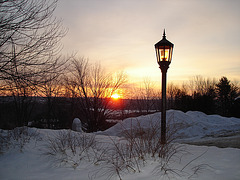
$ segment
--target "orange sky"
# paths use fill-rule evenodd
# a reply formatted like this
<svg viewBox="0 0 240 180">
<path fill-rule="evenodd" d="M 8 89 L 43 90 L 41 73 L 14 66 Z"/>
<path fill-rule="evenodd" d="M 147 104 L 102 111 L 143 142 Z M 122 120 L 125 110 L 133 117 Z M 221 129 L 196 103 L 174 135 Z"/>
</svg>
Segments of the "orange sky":
<svg viewBox="0 0 240 180">
<path fill-rule="evenodd" d="M 147 77 L 156 84 L 161 84 L 161 72 L 157 65 L 154 46 L 162 37 L 163 29 L 166 28 L 166 38 L 174 44 L 173 57 L 172 62 L 168 71 L 168 82 L 180 83 L 187 80 L 196 75 L 218 79 L 223 76 L 227 77 L 231 80 L 240 80 L 240 13 L 239 9 L 240 5 L 240 1 L 236 0 L 174 0 L 170 1 L 166 0 L 79 0 L 59 0 L 55 15 L 59 18 L 63 18 L 63 25 L 69 29 L 68 33 L 62 42 L 64 46 L 63 53 L 67 55 L 77 51 L 78 56 L 89 58 L 90 62 L 98 61 L 109 71 L 125 71 L 128 75 L 129 83 L 133 83 L 142 82 Z"/>
</svg>

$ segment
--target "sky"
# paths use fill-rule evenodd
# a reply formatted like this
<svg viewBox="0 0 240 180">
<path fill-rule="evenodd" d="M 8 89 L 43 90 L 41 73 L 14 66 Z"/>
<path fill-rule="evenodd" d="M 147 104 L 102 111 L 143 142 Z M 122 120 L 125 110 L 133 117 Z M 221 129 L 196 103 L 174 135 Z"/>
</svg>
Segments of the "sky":
<svg viewBox="0 0 240 180">
<path fill-rule="evenodd" d="M 59 0 L 57 9 L 55 11 L 55 17 L 62 19 L 63 24 L 68 30 L 68 34 L 62 39 L 63 49 L 63 54 L 77 53 L 77 56 L 88 58 L 90 62 L 100 62 L 105 69 L 112 72 L 123 71 L 128 75 L 128 82 L 135 83 L 143 82 L 146 78 L 157 84 L 161 84 L 161 72 L 157 64 L 154 44 L 162 39 L 163 30 L 166 29 L 166 36 L 168 40 L 174 44 L 172 63 L 170 65 L 167 75 L 167 82 L 180 83 L 188 80 L 194 76 L 200 75 L 206 78 L 215 78 L 219 79 L 224 76 L 233 81 L 240 81 L 240 13 L 239 9 L 240 5 L 240 0 L 132 0 Z"/>
</svg>

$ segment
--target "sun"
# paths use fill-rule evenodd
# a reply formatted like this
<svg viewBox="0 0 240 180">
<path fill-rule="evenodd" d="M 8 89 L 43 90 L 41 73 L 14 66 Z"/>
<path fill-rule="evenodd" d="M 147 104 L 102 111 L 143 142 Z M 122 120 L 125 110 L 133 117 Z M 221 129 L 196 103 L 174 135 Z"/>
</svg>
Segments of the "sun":
<svg viewBox="0 0 240 180">
<path fill-rule="evenodd" d="M 120 98 L 120 95 L 116 93 L 112 95 L 111 98 L 115 99 L 116 100 Z"/>
</svg>

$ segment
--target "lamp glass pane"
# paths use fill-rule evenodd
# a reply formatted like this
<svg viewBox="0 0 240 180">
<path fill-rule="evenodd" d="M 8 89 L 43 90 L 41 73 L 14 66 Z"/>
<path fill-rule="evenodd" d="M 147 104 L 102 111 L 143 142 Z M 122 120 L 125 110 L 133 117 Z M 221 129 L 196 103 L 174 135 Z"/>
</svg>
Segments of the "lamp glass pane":
<svg viewBox="0 0 240 180">
<path fill-rule="evenodd" d="M 169 60 L 171 63 L 172 57 L 172 52 L 173 48 L 171 47 L 169 54 Z"/>
<path fill-rule="evenodd" d="M 159 62 L 159 49 L 156 48 L 156 52 L 157 62 Z"/>
<path fill-rule="evenodd" d="M 161 61 L 168 61 L 169 55 L 169 49 L 161 49 L 161 59 L 160 57 Z"/>
</svg>

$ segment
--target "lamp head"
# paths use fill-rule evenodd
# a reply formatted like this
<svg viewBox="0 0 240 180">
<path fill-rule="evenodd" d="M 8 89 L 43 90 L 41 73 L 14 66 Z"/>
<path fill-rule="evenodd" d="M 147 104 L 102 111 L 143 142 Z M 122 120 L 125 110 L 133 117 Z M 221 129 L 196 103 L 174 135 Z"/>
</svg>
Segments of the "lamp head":
<svg viewBox="0 0 240 180">
<path fill-rule="evenodd" d="M 157 62 L 159 65 L 161 69 L 165 67 L 166 68 L 168 68 L 170 63 L 171 63 L 172 57 L 172 55 L 174 44 L 173 45 L 170 41 L 169 42 L 166 38 L 165 28 L 164 30 L 162 40 L 161 40 L 157 43 L 155 45 L 156 54 L 157 58 Z"/>
</svg>

